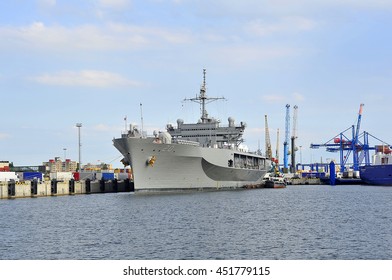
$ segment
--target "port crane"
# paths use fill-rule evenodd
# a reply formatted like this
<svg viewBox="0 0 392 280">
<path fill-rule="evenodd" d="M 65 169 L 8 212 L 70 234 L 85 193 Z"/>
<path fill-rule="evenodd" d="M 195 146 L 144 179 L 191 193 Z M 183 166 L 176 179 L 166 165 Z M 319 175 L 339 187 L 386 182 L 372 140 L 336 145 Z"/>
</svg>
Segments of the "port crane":
<svg viewBox="0 0 392 280">
<path fill-rule="evenodd" d="M 296 170 L 295 154 L 298 149 L 295 144 L 297 137 L 297 121 L 298 107 L 296 104 L 293 108 L 293 126 L 291 140 L 291 173 L 295 173 L 296 172 L 295 168 Z"/>
<path fill-rule="evenodd" d="M 277 130 L 277 134 L 276 149 L 276 155 L 275 155 L 277 166 L 279 166 L 279 127 Z"/>
<path fill-rule="evenodd" d="M 271 159 L 272 157 L 272 150 L 270 137 L 268 125 L 267 115 L 265 115 L 265 147 L 266 157 Z"/>
<path fill-rule="evenodd" d="M 288 161 L 289 149 L 288 144 L 289 146 L 290 132 L 290 105 L 288 104 L 286 104 L 286 108 L 285 127 L 285 132 L 284 151 L 284 166 L 283 171 L 284 173 L 288 173 Z"/>
<path fill-rule="evenodd" d="M 270 137 L 269 128 L 268 124 L 267 115 L 265 115 L 265 149 L 266 157 L 271 159 L 272 163 L 273 161 L 274 169 L 276 174 L 279 173 L 279 129 L 277 131 L 277 141 L 276 152 L 276 156 L 275 158 L 273 157 L 272 148 Z"/>
<path fill-rule="evenodd" d="M 356 127 L 353 125 L 340 133 L 326 142 L 322 144 L 311 144 L 309 148 L 316 149 L 321 147 L 325 147 L 328 152 L 340 152 L 340 168 L 341 172 L 344 172 L 349 159 L 351 153 L 353 160 L 353 165 L 352 167 L 354 171 L 358 171 L 359 167 L 364 160 L 366 165 L 370 165 L 370 158 L 369 151 L 377 148 L 369 146 L 369 136 L 384 143 L 385 142 L 372 135 L 365 131 L 360 134 L 360 129 L 361 123 L 364 104 L 360 104 Z M 351 130 L 351 136 L 346 135 Z"/>
</svg>

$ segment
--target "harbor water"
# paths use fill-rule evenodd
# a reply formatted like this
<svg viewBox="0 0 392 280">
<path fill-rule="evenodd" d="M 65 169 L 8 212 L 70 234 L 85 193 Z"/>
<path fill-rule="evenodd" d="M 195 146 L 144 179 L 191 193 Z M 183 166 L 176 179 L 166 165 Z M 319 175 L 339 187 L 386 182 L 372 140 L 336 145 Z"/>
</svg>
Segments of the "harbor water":
<svg viewBox="0 0 392 280">
<path fill-rule="evenodd" d="M 261 189 L 230 191 L 171 193 L 163 194 L 144 194 L 116 193 L 0 200 L 0 259 L 45 259 L 102 259 L 106 260 L 129 259 L 249 259 L 339 259 L 392 259 L 392 188 L 360 185 L 346 186 L 304 185 L 300 186 L 289 186 L 284 189 Z"/>
</svg>

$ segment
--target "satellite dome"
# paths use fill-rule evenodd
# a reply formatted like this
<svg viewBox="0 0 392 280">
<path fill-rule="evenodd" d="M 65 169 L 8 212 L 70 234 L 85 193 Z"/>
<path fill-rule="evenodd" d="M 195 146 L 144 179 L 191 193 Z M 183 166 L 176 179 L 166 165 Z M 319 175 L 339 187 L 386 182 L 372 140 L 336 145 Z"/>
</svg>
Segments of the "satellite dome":
<svg viewBox="0 0 392 280">
<path fill-rule="evenodd" d="M 164 144 L 171 144 L 171 135 L 167 132 L 160 132 L 159 134 L 159 138 L 162 142 Z"/>
<path fill-rule="evenodd" d="M 230 127 L 234 127 L 235 126 L 234 123 L 235 122 L 234 118 L 230 117 L 228 118 L 229 126 Z"/>
</svg>

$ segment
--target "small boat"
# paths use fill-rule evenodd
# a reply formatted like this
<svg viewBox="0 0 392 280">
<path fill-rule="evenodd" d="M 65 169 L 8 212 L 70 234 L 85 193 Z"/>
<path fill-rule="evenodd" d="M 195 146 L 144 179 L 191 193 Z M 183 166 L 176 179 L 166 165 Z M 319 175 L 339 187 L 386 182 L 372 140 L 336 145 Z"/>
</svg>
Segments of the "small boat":
<svg viewBox="0 0 392 280">
<path fill-rule="evenodd" d="M 272 177 L 270 176 L 265 178 L 264 188 L 285 188 L 287 184 L 285 180 L 285 178 L 281 177 Z"/>
</svg>

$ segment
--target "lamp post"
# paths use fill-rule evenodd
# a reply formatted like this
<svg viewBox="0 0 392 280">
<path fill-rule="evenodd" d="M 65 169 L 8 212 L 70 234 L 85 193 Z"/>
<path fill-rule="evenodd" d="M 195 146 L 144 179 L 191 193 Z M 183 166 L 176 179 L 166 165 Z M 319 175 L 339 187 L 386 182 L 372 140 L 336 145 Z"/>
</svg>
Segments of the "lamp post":
<svg viewBox="0 0 392 280">
<path fill-rule="evenodd" d="M 299 146 L 300 150 L 300 162 L 302 165 L 302 146 L 301 145 Z"/>
<path fill-rule="evenodd" d="M 78 144 L 79 160 L 79 165 L 78 172 L 82 171 L 81 170 L 81 141 L 80 128 L 82 127 L 82 123 L 77 123 L 76 126 L 78 129 Z"/>
<path fill-rule="evenodd" d="M 66 155 L 66 150 L 68 149 L 64 148 L 63 147 L 64 155 L 64 160 L 62 164 L 62 171 L 66 172 L 69 170 L 67 170 Z"/>
</svg>

